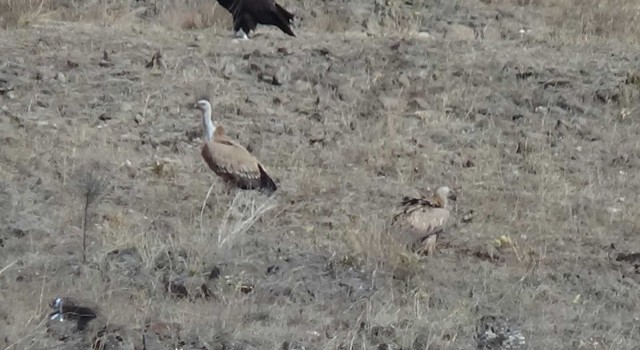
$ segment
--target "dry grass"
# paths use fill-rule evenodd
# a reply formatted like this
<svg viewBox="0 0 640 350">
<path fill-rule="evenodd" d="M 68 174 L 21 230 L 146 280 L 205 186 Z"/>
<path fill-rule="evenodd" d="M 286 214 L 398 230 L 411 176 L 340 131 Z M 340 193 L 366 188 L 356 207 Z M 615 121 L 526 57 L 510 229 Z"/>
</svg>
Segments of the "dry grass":
<svg viewBox="0 0 640 350">
<path fill-rule="evenodd" d="M 628 0 L 589 0 L 585 1 L 577 0 L 520 0 L 516 2 L 499 0 L 491 1 L 487 2 L 509 7 L 513 5 L 520 6 L 528 11 L 534 11 L 535 15 L 541 17 L 552 29 L 555 35 L 560 35 L 559 41 L 578 43 L 595 40 L 599 38 L 636 42 L 640 39 L 640 23 L 638 19 L 640 15 L 640 7 L 637 2 Z"/>
<path fill-rule="evenodd" d="M 370 26 L 374 5 L 342 2 L 319 4 L 308 1 L 286 4 L 306 16 L 292 39 L 266 28 L 251 42 L 235 43 L 224 33 L 230 25 L 228 15 L 206 1 L 108 2 L 0 2 L 5 30 L 0 45 L 0 77 L 10 82 L 14 91 L 0 90 L 0 211 L 0 288 L 0 320 L 0 349 L 85 348 L 104 324 L 125 328 L 116 332 L 126 341 L 136 341 L 149 319 L 182 324 L 182 339 L 194 340 L 193 348 L 259 348 L 356 349 L 394 347 L 406 349 L 472 349 L 474 324 L 481 315 L 492 312 L 512 318 L 523 331 L 531 349 L 633 349 L 637 347 L 638 275 L 632 262 L 616 261 L 618 252 L 633 252 L 639 241 L 640 166 L 638 108 L 637 25 L 619 25 L 634 16 L 631 1 L 606 7 L 568 1 L 519 3 L 455 1 L 451 2 L 380 3 L 377 11 L 388 18 Z M 216 119 L 225 125 L 230 136 L 253 151 L 277 181 L 280 188 L 271 202 L 247 192 L 229 197 L 199 156 L 201 128 L 198 113 L 188 108 L 203 89 L 212 96 Z M 435 257 L 419 257 L 403 248 L 387 225 L 393 208 L 402 197 L 445 184 L 462 186 L 450 226 Z M 86 333 L 61 341 L 46 331 L 47 302 L 58 294 L 79 297 L 99 307 L 101 316 Z M 113 187 L 94 208 L 93 226 L 87 228 L 87 264 L 82 264 L 82 219 L 72 187 L 75 173 L 96 158 L 109 168 L 104 173 Z M 442 38 L 452 23 L 500 31 L 493 39 Z M 159 50 L 166 66 L 148 68 L 144 65 Z M 281 68 L 282 86 L 263 81 Z M 432 38 L 412 34 L 425 27 Z M 460 221 L 472 209 L 472 221 Z"/>
</svg>

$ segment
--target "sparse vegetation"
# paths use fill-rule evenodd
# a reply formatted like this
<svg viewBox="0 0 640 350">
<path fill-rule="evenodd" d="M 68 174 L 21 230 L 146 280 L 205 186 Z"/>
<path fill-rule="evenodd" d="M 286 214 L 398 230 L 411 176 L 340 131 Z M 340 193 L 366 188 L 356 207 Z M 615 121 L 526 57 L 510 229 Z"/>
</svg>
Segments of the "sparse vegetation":
<svg viewBox="0 0 640 350">
<path fill-rule="evenodd" d="M 90 210 L 102 195 L 108 185 L 107 181 L 101 171 L 99 163 L 91 163 L 79 169 L 76 175 L 76 190 L 82 200 L 82 262 L 87 263 L 86 254 L 87 233 L 91 216 Z"/>
<path fill-rule="evenodd" d="M 476 345 L 474 325 L 486 313 L 508 317 L 523 332 L 529 349 L 635 349 L 640 340 L 637 329 L 640 192 L 638 26 L 637 1 L 502 1 L 302 1 L 282 2 L 302 17 L 294 40 L 264 27 L 252 42 L 232 42 L 229 15 L 211 1 L 147 1 L 0 0 L 0 174 L 0 301 L 0 332 L 0 349 L 89 348 L 94 343 L 127 349 L 154 341 L 186 349 L 470 349 Z M 271 201 L 246 193 L 229 196 L 200 158 L 201 124 L 191 102 L 205 89 L 212 99 L 215 119 L 262 160 L 280 187 Z M 387 223 L 402 195 L 415 195 L 451 182 L 461 186 L 448 230 L 440 236 L 437 256 L 417 257 L 396 241 Z M 48 303 L 54 296 L 69 296 L 95 303 L 99 316 L 81 333 L 53 328 L 47 320 Z M 97 158 L 109 174 L 80 166 Z M 83 195 L 84 219 L 78 216 L 77 194 Z M 147 64 L 156 55 L 164 64 Z M 202 203 L 212 182 L 211 196 Z"/>
</svg>

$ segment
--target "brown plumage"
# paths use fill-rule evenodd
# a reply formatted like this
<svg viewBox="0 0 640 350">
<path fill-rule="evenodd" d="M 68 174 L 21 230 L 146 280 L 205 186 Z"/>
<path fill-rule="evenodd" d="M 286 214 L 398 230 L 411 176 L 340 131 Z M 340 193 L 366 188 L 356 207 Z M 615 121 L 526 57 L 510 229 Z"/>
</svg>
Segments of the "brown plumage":
<svg viewBox="0 0 640 350">
<path fill-rule="evenodd" d="M 201 151 L 202 156 L 209 168 L 230 185 L 245 190 L 251 190 L 256 189 L 270 194 L 277 190 L 277 186 L 266 172 L 263 165 L 244 147 L 226 137 L 223 126 L 214 126 L 211 120 L 211 104 L 202 98 L 195 107 L 203 111 L 203 124 L 205 131 L 205 139 Z"/>
<path fill-rule="evenodd" d="M 437 189 L 431 198 L 414 198 L 405 196 L 402 201 L 392 220 L 392 226 L 398 228 L 403 231 L 404 237 L 412 246 L 417 247 L 419 251 L 425 251 L 431 256 L 435 251 L 437 237 L 444 229 L 450 216 L 450 213 L 447 205 L 449 200 L 456 200 L 458 195 L 446 185 Z"/>
</svg>

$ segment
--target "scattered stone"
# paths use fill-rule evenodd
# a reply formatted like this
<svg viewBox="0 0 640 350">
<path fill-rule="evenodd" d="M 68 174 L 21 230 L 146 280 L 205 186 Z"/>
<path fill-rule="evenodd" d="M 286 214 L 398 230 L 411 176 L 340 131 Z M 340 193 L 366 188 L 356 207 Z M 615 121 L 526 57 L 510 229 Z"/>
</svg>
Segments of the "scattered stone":
<svg viewBox="0 0 640 350">
<path fill-rule="evenodd" d="M 254 289 L 255 288 L 253 285 L 249 284 L 244 284 L 240 286 L 240 290 L 243 294 L 247 294 L 251 293 Z"/>
<path fill-rule="evenodd" d="M 235 74 L 236 69 L 235 65 L 232 61 L 228 61 L 223 64 L 222 72 L 221 73 L 224 78 L 229 79 Z"/>
<path fill-rule="evenodd" d="M 115 274 L 129 278 L 133 278 L 138 275 L 142 267 L 143 260 L 137 248 L 133 247 L 111 251 L 105 256 L 105 270 L 115 273 Z"/>
<path fill-rule="evenodd" d="M 182 327 L 179 323 L 168 323 L 157 321 L 155 322 L 151 322 L 146 324 L 143 336 L 143 346 L 145 350 L 171 350 L 176 349 L 181 345 L 180 334 Z"/>
<path fill-rule="evenodd" d="M 67 82 L 67 78 L 66 77 L 62 72 L 58 72 L 56 76 L 56 80 L 60 82 L 61 83 L 65 83 Z"/>
<path fill-rule="evenodd" d="M 258 79 L 265 82 L 273 85 L 277 85 L 274 81 L 275 77 L 271 75 L 260 72 L 258 75 Z"/>
<path fill-rule="evenodd" d="M 473 210 L 469 210 L 466 214 L 465 213 L 461 219 L 461 222 L 466 224 L 472 222 L 474 217 L 474 212 Z"/>
<path fill-rule="evenodd" d="M 136 331 L 119 326 L 107 325 L 97 333 L 92 342 L 94 350 L 143 350 L 142 338 L 138 332 Z"/>
<path fill-rule="evenodd" d="M 121 102 L 119 105 L 119 110 L 122 112 L 128 112 L 132 110 L 132 104 L 131 104 L 127 102 Z"/>
<path fill-rule="evenodd" d="M 9 92 L 14 90 L 13 84 L 7 80 L 0 78 L 0 95 L 5 95 Z"/>
<path fill-rule="evenodd" d="M 280 66 L 276 71 L 273 78 L 273 85 L 275 85 L 279 86 L 287 83 L 290 79 L 290 74 L 289 70 L 285 67 L 284 66 Z"/>
<path fill-rule="evenodd" d="M 285 47 L 281 47 L 277 49 L 277 53 L 278 53 L 282 54 L 286 56 L 291 55 L 291 54 L 287 48 Z"/>
<path fill-rule="evenodd" d="M 480 318 L 476 327 L 476 334 L 475 336 L 478 349 L 492 350 L 505 349 L 514 350 L 523 349 L 526 343 L 525 338 L 521 331 L 516 328 L 508 319 L 500 316 L 485 315 Z"/>
</svg>

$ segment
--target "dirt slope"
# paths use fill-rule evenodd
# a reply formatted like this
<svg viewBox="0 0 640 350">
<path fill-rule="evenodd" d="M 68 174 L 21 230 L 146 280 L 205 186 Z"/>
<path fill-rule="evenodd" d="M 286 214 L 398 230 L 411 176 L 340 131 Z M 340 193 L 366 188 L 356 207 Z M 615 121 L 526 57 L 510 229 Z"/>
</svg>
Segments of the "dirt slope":
<svg viewBox="0 0 640 350">
<path fill-rule="evenodd" d="M 562 38 L 527 9 L 461 2 L 456 6 L 430 2 L 415 15 L 415 9 L 380 3 L 370 8 L 338 3 L 308 11 L 292 40 L 276 30 L 262 28 L 252 42 L 233 42 L 225 24 L 212 29 L 178 30 L 144 18 L 112 26 L 78 22 L 40 22 L 0 33 L 0 300 L 0 349 L 86 348 L 97 336 L 119 348 L 166 346 L 201 349 L 474 349 L 475 322 L 485 313 L 506 316 L 525 334 L 529 349 L 633 349 L 640 340 L 637 331 L 638 281 L 636 256 L 618 255 L 640 251 L 639 225 L 640 161 L 638 107 L 640 77 L 637 46 L 613 40 L 579 41 Z M 203 94 L 213 99 L 215 119 L 264 163 L 281 188 L 272 203 L 251 194 L 229 195 L 200 157 L 201 121 L 192 104 Z M 462 186 L 452 220 L 435 257 L 417 257 L 402 249 L 387 230 L 392 208 L 403 197 L 445 184 Z M 48 301 L 57 296 L 73 296 L 98 307 L 101 315 L 87 330 L 61 338 L 60 331 L 47 330 Z M 82 263 L 82 178 L 90 171 L 108 184 L 90 211 L 86 265 Z M 142 330 L 151 321 L 180 324 L 181 331 L 152 339 Z M 252 226 L 237 222 L 260 210 L 260 204 L 268 207 Z M 496 247 L 495 239 L 508 235 L 515 245 Z M 201 206 L 211 183 L 215 184 L 201 218 Z M 162 64 L 147 65 L 156 51 L 162 54 Z M 416 21 L 412 33 L 406 27 L 405 17 Z M 340 23 L 337 14 L 350 18 Z"/>
</svg>

